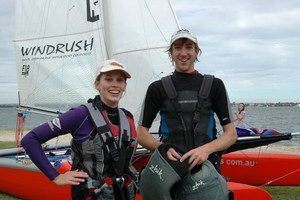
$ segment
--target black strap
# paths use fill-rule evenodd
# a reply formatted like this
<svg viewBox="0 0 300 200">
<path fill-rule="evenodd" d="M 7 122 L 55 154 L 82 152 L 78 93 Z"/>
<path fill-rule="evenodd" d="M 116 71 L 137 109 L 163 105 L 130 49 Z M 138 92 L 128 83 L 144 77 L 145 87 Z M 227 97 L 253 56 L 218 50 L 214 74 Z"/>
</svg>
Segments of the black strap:
<svg viewBox="0 0 300 200">
<path fill-rule="evenodd" d="M 162 84 L 166 93 L 172 104 L 176 112 L 183 127 L 184 131 L 188 130 L 187 129 L 186 124 L 185 124 L 181 113 L 182 113 L 180 106 L 180 105 L 177 100 L 177 97 L 178 95 L 171 78 L 171 75 L 170 75 L 162 78 Z M 209 96 L 214 76 L 212 75 L 205 74 L 203 78 L 203 79 L 198 95 L 197 108 L 199 105 L 199 98 L 202 99 L 207 99 Z M 198 111 L 195 111 L 195 114 L 193 120 L 195 121 L 199 121 L 198 119 L 200 116 Z M 201 101 L 201 104 L 204 102 L 202 101 Z M 202 106 L 202 104 L 201 106 L 200 104 L 200 109 Z"/>
<path fill-rule="evenodd" d="M 198 96 L 199 97 L 203 99 L 207 99 L 210 93 L 211 88 L 214 77 L 215 76 L 211 75 L 205 74 L 203 80 L 201 87 L 199 91 Z M 169 99 L 175 99 L 177 96 L 177 92 L 173 84 L 171 77 L 171 75 L 161 78 L 163 86 L 166 92 Z"/>
<path fill-rule="evenodd" d="M 201 115 L 202 114 L 200 114 L 203 107 L 204 102 L 208 99 L 210 92 L 212 84 L 214 77 L 213 75 L 206 75 L 208 74 L 204 75 L 200 90 L 199 89 L 198 97 L 198 101 L 196 107 L 196 109 L 194 113 L 193 122 L 194 132 L 199 134 L 200 130 L 203 130 L 206 125 L 203 123 L 201 123 L 201 118 L 200 120 Z M 206 142 L 208 141 L 207 136 L 203 134 L 199 135 L 197 140 L 195 140 L 195 146 L 202 145 Z"/>
<path fill-rule="evenodd" d="M 171 75 L 167 76 L 166 76 L 161 79 L 162 81 L 163 86 L 166 92 L 169 99 L 175 99 L 177 96 L 177 92 L 173 84 L 171 77 Z"/>
<path fill-rule="evenodd" d="M 166 76 L 161 79 L 164 89 L 168 97 L 171 101 L 174 106 L 175 111 L 179 114 L 180 120 L 182 123 L 183 121 L 183 120 L 180 113 L 181 113 L 180 105 L 179 105 L 177 101 L 177 97 L 178 95 L 171 78 L 171 75 L 167 76 Z M 202 99 L 207 99 L 209 96 L 213 80 L 214 80 L 214 76 L 212 75 L 205 74 L 203 80 L 201 87 L 198 93 L 198 97 Z M 185 125 L 184 122 L 182 125 L 183 125 L 185 129 Z M 199 99 L 198 102 L 199 104 Z"/>
<path fill-rule="evenodd" d="M 171 78 L 171 75 L 167 76 L 166 76 L 161 79 L 162 81 L 163 86 L 166 93 L 171 102 L 176 113 L 179 118 L 181 124 L 183 128 L 183 131 L 186 132 L 187 130 L 187 128 L 182 115 L 182 110 L 180 104 L 179 104 L 177 99 L 178 95 Z M 185 135 L 186 144 L 187 142 L 187 134 L 183 134 Z"/>
<path fill-rule="evenodd" d="M 203 80 L 201 87 L 198 94 L 198 97 L 203 99 L 207 99 L 210 93 L 211 88 L 214 77 L 215 76 L 211 75 L 205 74 Z"/>
</svg>

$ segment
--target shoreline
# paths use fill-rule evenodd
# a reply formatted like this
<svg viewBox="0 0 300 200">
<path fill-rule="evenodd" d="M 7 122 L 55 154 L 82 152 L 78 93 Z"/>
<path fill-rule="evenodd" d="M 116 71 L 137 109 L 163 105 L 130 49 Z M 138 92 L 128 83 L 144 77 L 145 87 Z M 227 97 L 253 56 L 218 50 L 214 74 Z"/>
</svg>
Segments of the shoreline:
<svg viewBox="0 0 300 200">
<path fill-rule="evenodd" d="M 259 147 L 246 149 L 247 150 L 242 150 L 242 152 L 246 152 L 263 153 L 276 153 L 289 154 L 293 154 L 300 155 L 300 143 L 298 146 L 292 145 L 294 146 L 283 145 L 274 143 L 272 144 L 271 144 Z M 15 131 L 13 130 L 0 130 L 0 141 L 5 142 L 11 142 L 15 141 Z M 58 138 L 54 138 L 51 140 L 46 143 L 69 142 L 70 142 L 72 138 L 73 137 L 69 134 L 67 134 L 65 135 L 59 136 Z M 24 130 L 23 134 L 25 135 L 30 130 Z"/>
<path fill-rule="evenodd" d="M 11 130 L 0 130 L 0 141 L 5 142 L 14 142 L 15 140 L 15 131 Z M 54 138 L 48 141 L 47 143 L 66 142 L 70 142 L 72 138 L 73 137 L 69 134 L 65 134 L 67 135 L 63 135 L 56 138 Z M 23 135 L 23 136 L 29 132 L 31 130 L 24 130 Z"/>
</svg>

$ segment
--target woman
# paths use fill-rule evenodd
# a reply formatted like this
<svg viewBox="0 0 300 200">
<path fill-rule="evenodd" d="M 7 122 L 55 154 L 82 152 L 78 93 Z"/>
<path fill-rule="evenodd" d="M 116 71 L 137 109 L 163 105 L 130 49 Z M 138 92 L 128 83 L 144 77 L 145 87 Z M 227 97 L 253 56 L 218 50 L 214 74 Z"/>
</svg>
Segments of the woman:
<svg viewBox="0 0 300 200">
<path fill-rule="evenodd" d="M 245 107 L 244 103 L 239 103 L 238 108 L 238 112 L 239 113 L 235 112 L 236 119 L 234 120 L 237 121 L 236 127 L 242 128 L 246 128 L 246 123 L 244 121 L 246 115 L 245 111 Z"/>
<path fill-rule="evenodd" d="M 52 181 L 58 185 L 72 184 L 72 199 L 134 199 L 136 187 L 135 182 L 136 172 L 131 163 L 132 156 L 136 146 L 136 131 L 132 114 L 128 111 L 124 109 L 118 109 L 118 105 L 127 85 L 126 80 L 131 77 L 123 65 L 114 60 L 106 60 L 97 70 L 97 76 L 94 83 L 99 93 L 94 99 L 89 99 L 89 103 L 72 109 L 49 122 L 37 127 L 31 131 L 20 142 L 36 166 Z M 71 145 L 73 166 L 72 164 L 72 170 L 63 174 L 59 174 L 47 159 L 42 149 L 41 144 L 55 137 L 69 133 L 73 136 Z"/>
</svg>

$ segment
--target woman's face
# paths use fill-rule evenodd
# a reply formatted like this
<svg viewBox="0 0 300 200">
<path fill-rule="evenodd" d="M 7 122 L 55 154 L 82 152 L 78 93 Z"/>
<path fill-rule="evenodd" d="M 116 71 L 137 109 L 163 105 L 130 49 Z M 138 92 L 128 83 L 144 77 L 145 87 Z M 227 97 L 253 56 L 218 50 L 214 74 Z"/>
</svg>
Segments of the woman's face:
<svg viewBox="0 0 300 200">
<path fill-rule="evenodd" d="M 244 109 L 244 104 L 240 103 L 238 106 L 238 110 L 240 111 Z"/>
<path fill-rule="evenodd" d="M 126 88 L 126 79 L 124 73 L 116 70 L 117 71 L 112 71 L 101 74 L 100 77 L 99 81 L 96 81 L 95 84 L 96 89 L 99 91 L 101 100 L 104 103 L 108 106 L 114 108 L 116 108 Z"/>
</svg>

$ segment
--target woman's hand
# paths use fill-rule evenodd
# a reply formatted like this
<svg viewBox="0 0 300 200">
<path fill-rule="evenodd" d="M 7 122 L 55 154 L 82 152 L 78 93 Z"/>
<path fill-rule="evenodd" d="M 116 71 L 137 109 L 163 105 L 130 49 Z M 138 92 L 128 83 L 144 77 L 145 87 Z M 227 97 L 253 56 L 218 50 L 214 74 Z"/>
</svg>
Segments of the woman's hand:
<svg viewBox="0 0 300 200">
<path fill-rule="evenodd" d="M 69 184 L 72 185 L 78 185 L 82 182 L 84 182 L 87 177 L 88 179 L 88 174 L 85 172 L 80 171 L 76 170 L 77 171 L 69 171 L 63 174 L 58 175 L 53 181 L 55 184 L 60 186 Z"/>
</svg>

